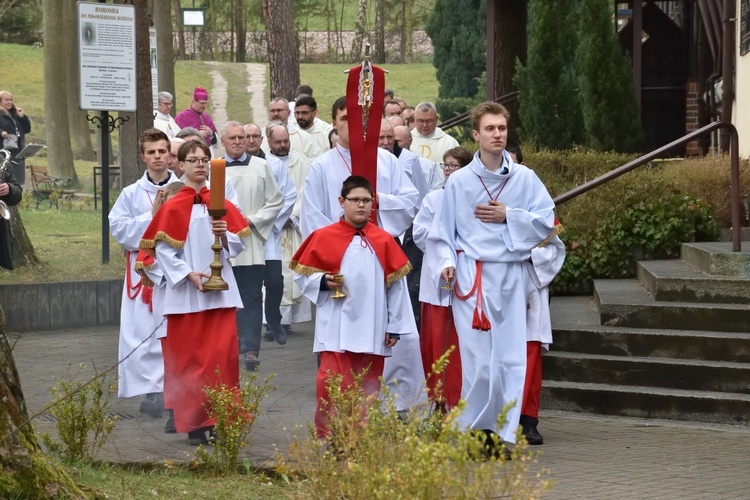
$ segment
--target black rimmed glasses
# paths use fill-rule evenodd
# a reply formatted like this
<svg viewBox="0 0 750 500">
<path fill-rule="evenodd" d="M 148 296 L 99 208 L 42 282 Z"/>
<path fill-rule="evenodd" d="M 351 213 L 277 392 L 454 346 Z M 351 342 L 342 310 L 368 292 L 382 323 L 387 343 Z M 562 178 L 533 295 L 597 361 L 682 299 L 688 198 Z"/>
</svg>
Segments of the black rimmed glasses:
<svg viewBox="0 0 750 500">
<path fill-rule="evenodd" d="M 204 165 L 209 165 L 210 163 L 210 158 L 186 158 L 184 163 L 188 163 L 190 166 L 195 167 L 201 164 Z"/>
<path fill-rule="evenodd" d="M 451 171 L 456 170 L 461 168 L 461 165 L 460 165 L 453 163 L 442 163 L 441 161 L 440 165 L 441 169 Z"/>
<path fill-rule="evenodd" d="M 360 204 L 365 206 L 373 203 L 373 199 L 371 198 L 351 198 L 347 197 L 346 200 L 358 206 Z"/>
</svg>

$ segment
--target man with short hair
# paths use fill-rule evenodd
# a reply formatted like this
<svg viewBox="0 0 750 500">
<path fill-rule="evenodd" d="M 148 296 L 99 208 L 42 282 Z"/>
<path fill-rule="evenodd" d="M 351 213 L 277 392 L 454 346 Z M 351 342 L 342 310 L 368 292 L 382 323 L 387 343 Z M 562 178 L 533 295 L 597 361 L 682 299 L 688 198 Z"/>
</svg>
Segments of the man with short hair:
<svg viewBox="0 0 750 500">
<path fill-rule="evenodd" d="M 416 107 L 415 118 L 415 127 L 411 132 L 413 139 L 411 147 L 411 151 L 418 155 L 428 159 L 436 163 L 440 163 L 446 151 L 459 145 L 456 139 L 442 131 L 437 125 L 438 119 L 438 115 L 434 104 L 427 102 L 423 102 Z"/>
<path fill-rule="evenodd" d="M 411 106 L 404 107 L 401 115 L 405 122 L 405 126 L 406 126 L 411 130 L 414 128 L 415 124 L 414 120 L 415 108 Z"/>
<path fill-rule="evenodd" d="M 527 263 L 533 249 L 554 231 L 554 204 L 544 185 L 532 170 L 513 162 L 505 147 L 507 142 L 509 113 L 501 104 L 486 102 L 474 107 L 471 113 L 473 136 L 480 146 L 471 164 L 451 174 L 446 184 L 440 213 L 427 240 L 435 242 L 441 279 L 453 284 L 455 295 L 452 306 L 458 337 L 463 376 L 462 396 L 467 406 L 456 419 L 462 428 L 482 431 L 495 442 L 495 433 L 503 441 L 513 443 L 519 423 L 526 370 L 527 347 L 526 308 Z M 513 403 L 505 424 L 500 428 L 497 419 L 505 406 Z"/>
<path fill-rule="evenodd" d="M 274 155 L 274 151 L 282 156 L 289 154 L 290 148 L 289 135 L 284 125 L 278 121 L 272 121 L 267 125 L 265 130 L 269 141 L 269 151 L 266 158 L 275 180 L 283 197 L 283 207 L 279 213 L 265 244 L 265 270 L 264 274 L 265 298 L 264 310 L 267 327 L 266 334 L 266 340 L 273 340 L 282 345 L 286 344 L 290 329 L 282 326 L 281 304 L 284 291 L 284 280 L 282 272 L 282 262 L 281 235 L 283 228 L 288 222 L 295 204 L 297 197 L 295 186 L 279 156 Z"/>
<path fill-rule="evenodd" d="M 397 101 L 392 100 L 385 103 L 383 111 L 383 117 L 387 119 L 392 116 L 401 116 L 403 111 L 401 106 Z"/>
<path fill-rule="evenodd" d="M 342 214 L 342 208 L 337 196 L 344 181 L 352 174 L 352 170 L 346 97 L 339 97 L 332 106 L 332 125 L 338 134 L 338 144 L 312 162 L 303 189 L 301 215 L 301 231 L 303 239 L 315 230 L 329 225 L 339 220 Z M 410 226 L 416 213 L 419 192 L 403 173 L 396 157 L 387 151 L 377 148 L 377 180 L 376 189 L 377 211 L 377 225 L 395 237 L 404 233 Z M 417 335 L 408 335 L 394 352 L 394 357 L 386 361 L 385 376 L 391 392 L 396 397 L 396 408 L 400 411 L 408 409 L 424 400 L 424 379 Z M 416 334 L 416 322 L 413 327 Z"/>
<path fill-rule="evenodd" d="M 193 99 L 190 106 L 178 114 L 175 118 L 175 122 L 182 128 L 189 127 L 193 127 L 198 130 L 201 137 L 207 145 L 211 146 L 217 144 L 218 140 L 217 135 L 217 130 L 210 116 L 205 112 L 208 102 L 208 93 L 206 89 L 202 87 L 195 87 L 194 92 Z"/>
<path fill-rule="evenodd" d="M 248 123 L 243 126 L 246 136 L 246 153 L 250 156 L 254 156 L 263 159 L 266 157 L 265 152 L 261 149 L 261 145 L 263 138 L 260 127 L 253 123 Z"/>
<path fill-rule="evenodd" d="M 286 127 L 289 133 L 291 146 L 293 150 L 300 152 L 309 158 L 314 158 L 320 155 L 323 151 L 318 146 L 317 142 L 305 131 L 300 128 L 293 120 L 288 120 L 292 113 L 289 109 L 289 103 L 285 98 L 277 97 L 271 100 L 268 110 L 268 115 L 269 121 L 279 121 Z M 268 144 L 267 139 L 264 135 L 261 147 L 268 148 Z"/>
<path fill-rule="evenodd" d="M 163 91 L 158 93 L 158 105 L 157 109 L 154 113 L 154 127 L 165 132 L 170 140 L 174 138 L 181 128 L 170 114 L 172 107 L 173 97 L 169 92 Z"/>
<path fill-rule="evenodd" d="M 182 139 L 186 142 L 192 140 L 200 140 L 205 141 L 197 128 L 188 126 L 189 127 L 183 127 L 174 137 Z"/>
<path fill-rule="evenodd" d="M 184 172 L 179 161 L 177 159 L 177 152 L 181 144 L 185 143 L 185 140 L 177 137 L 175 137 L 170 140 L 170 152 L 168 162 L 168 168 L 173 172 L 177 179 L 181 179 L 184 174 Z"/>
<path fill-rule="evenodd" d="M 164 408 L 163 395 L 164 364 L 158 330 L 166 330 L 166 324 L 155 321 L 151 308 L 151 292 L 153 288 L 143 285 L 135 267 L 141 237 L 164 200 L 163 187 L 178 180 L 167 167 L 170 153 L 170 141 L 164 132 L 155 128 L 150 128 L 143 132 L 139 140 L 141 158 L 146 165 L 146 170 L 139 180 L 123 189 L 116 201 L 108 217 L 111 235 L 125 250 L 127 263 L 123 289 L 120 316 L 120 330 L 118 356 L 118 397 L 127 398 L 146 394 L 146 399 L 141 402 L 140 411 L 156 418 L 161 416 Z"/>
<path fill-rule="evenodd" d="M 312 96 L 304 95 L 298 98 L 295 105 L 294 114 L 297 124 L 306 132 L 311 136 L 316 143 L 321 153 L 329 149 L 328 134 L 332 128 L 331 125 L 318 118 L 317 105 L 315 100 Z"/>
<path fill-rule="evenodd" d="M 262 287 L 265 270 L 265 243 L 272 231 L 276 219 L 284 204 L 284 200 L 266 160 L 251 156 L 246 153 L 245 129 L 241 123 L 230 121 L 222 128 L 222 144 L 226 150 L 226 181 L 234 188 L 240 208 L 251 230 L 251 236 L 245 240 L 246 249 L 232 260 L 232 269 L 238 285 L 238 289 L 245 308 L 237 311 L 237 328 L 239 340 L 239 354 L 244 355 L 245 369 L 255 371 L 260 363 L 258 359 L 261 342 L 263 315 Z"/>
<path fill-rule="evenodd" d="M 286 178 L 291 182 L 292 191 L 296 194 L 290 216 L 283 225 L 280 236 L 280 248 L 281 262 L 281 270 L 283 277 L 283 295 L 280 302 L 281 325 L 287 334 L 291 333 L 291 324 L 312 320 L 310 301 L 303 296 L 298 286 L 294 282 L 294 273 L 289 267 L 290 260 L 302 241 L 299 227 L 303 187 L 310 165 L 310 160 L 302 154 L 290 149 L 289 135 L 284 126 L 278 125 L 272 126 L 270 123 L 268 129 L 269 149 L 268 155 L 269 161 L 276 160 L 287 174 Z M 298 101 L 297 110 L 301 105 L 302 97 Z M 281 222 L 280 218 L 277 223 Z"/>
</svg>

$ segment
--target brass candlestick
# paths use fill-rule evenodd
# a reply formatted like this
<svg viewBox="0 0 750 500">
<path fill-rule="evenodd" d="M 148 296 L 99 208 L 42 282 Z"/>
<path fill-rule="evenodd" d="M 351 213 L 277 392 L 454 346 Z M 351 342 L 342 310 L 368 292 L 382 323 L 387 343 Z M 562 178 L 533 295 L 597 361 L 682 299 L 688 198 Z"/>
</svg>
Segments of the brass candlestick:
<svg viewBox="0 0 750 500">
<path fill-rule="evenodd" d="M 335 299 L 345 298 L 346 296 L 347 295 L 342 292 L 341 287 L 337 287 L 331 297 L 332 298 L 337 298 Z M 333 280 L 337 283 L 343 283 L 343 275 L 339 274 L 333 274 Z"/>
<path fill-rule="evenodd" d="M 223 267 L 220 258 L 220 253 L 223 248 L 219 236 L 215 234 L 215 241 L 211 248 L 214 252 L 214 259 L 210 266 L 211 270 L 211 275 L 209 279 L 203 283 L 203 287 L 204 291 L 222 291 L 230 289 L 228 283 L 223 280 L 221 272 Z M 219 220 L 225 215 L 227 211 L 225 208 L 219 209 L 208 209 L 209 215 L 215 220 Z"/>
</svg>

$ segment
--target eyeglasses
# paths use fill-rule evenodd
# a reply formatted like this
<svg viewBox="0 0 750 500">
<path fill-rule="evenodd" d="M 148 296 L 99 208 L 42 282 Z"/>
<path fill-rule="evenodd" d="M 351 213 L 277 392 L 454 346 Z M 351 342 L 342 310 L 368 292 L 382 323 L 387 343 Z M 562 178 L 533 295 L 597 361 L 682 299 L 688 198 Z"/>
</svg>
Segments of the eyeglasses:
<svg viewBox="0 0 750 500">
<path fill-rule="evenodd" d="M 461 168 L 461 165 L 456 164 L 452 163 L 442 163 L 441 161 L 440 165 L 441 169 L 446 170 L 456 170 Z"/>
<path fill-rule="evenodd" d="M 205 165 L 209 165 L 210 163 L 210 158 L 188 158 L 184 160 L 184 162 L 189 164 L 190 166 L 195 167 L 199 165 L 200 164 Z"/>
<path fill-rule="evenodd" d="M 436 119 L 417 119 L 416 122 L 417 124 L 422 125 L 428 125 L 436 122 Z"/>
<path fill-rule="evenodd" d="M 371 198 L 351 198 L 347 197 L 346 200 L 358 206 L 359 205 L 369 205 L 373 203 L 373 199 Z"/>
</svg>

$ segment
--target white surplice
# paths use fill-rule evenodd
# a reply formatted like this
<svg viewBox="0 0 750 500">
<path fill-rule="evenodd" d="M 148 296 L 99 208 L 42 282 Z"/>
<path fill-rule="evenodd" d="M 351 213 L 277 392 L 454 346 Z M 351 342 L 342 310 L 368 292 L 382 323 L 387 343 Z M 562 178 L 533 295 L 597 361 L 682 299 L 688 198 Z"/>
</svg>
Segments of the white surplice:
<svg viewBox="0 0 750 500">
<path fill-rule="evenodd" d="M 143 302 L 141 293 L 133 299 L 128 299 L 128 294 L 133 294 L 136 290 L 128 290 L 128 278 L 125 279 L 122 295 L 118 357 L 121 362 L 118 367 L 118 397 L 131 397 L 149 393 L 162 392 L 164 372 L 162 352 L 157 330 L 167 328 L 160 322 L 155 323 L 149 304 Z M 142 236 L 152 219 L 153 202 L 158 190 L 164 188 L 151 183 L 145 173 L 139 180 L 123 189 L 109 214 L 110 231 L 115 240 L 129 253 L 126 272 L 133 286 L 138 287 L 141 277 L 134 269 L 140 241 Z M 167 184 L 177 181 L 176 177 L 170 172 Z"/>
<path fill-rule="evenodd" d="M 316 229 L 327 226 L 339 219 L 344 212 L 338 201 L 344 180 L 351 175 L 351 156 L 350 151 L 338 145 L 317 158 L 312 162 L 304 185 L 301 212 L 301 231 L 303 239 Z M 419 193 L 403 172 L 396 157 L 389 152 L 378 148 L 378 172 L 376 189 L 379 201 L 378 226 L 394 236 L 404 233 L 411 224 L 416 213 Z"/>
<path fill-rule="evenodd" d="M 445 285 L 445 281 L 440 279 L 440 273 L 442 269 L 438 269 L 439 263 L 435 241 L 428 239 L 430 229 L 435 218 L 439 216 L 444 194 L 444 189 L 438 189 L 427 194 L 423 200 L 418 213 L 414 220 L 413 229 L 413 239 L 418 248 L 424 253 L 420 278 L 419 298 L 420 302 L 447 307 L 449 306 L 449 291 L 439 288 Z"/>
<path fill-rule="evenodd" d="M 312 161 L 303 189 L 300 226 L 303 239 L 313 231 L 337 221 L 344 212 L 338 201 L 343 183 L 351 174 L 351 152 L 338 145 Z M 412 223 L 418 207 L 419 192 L 404 174 L 397 158 L 388 151 L 378 148 L 377 196 L 379 201 L 378 226 L 395 237 L 405 232 Z M 424 373 L 419 346 L 418 332 L 414 321 L 412 335 L 404 336 L 393 351 L 393 356 L 386 359 L 383 377 L 395 399 L 397 411 L 407 410 L 426 400 Z M 405 301 L 410 304 L 407 293 Z"/>
<path fill-rule="evenodd" d="M 288 325 L 312 320 L 312 313 L 311 302 L 303 294 L 294 281 L 294 273 L 289 267 L 290 260 L 299 247 L 302 241 L 299 227 L 303 187 L 310 165 L 310 160 L 305 156 L 292 150 L 289 155 L 281 159 L 296 190 L 296 197 L 288 224 L 282 229 L 281 238 L 281 249 L 282 271 L 284 279 L 284 291 L 280 309 L 282 317 L 281 324 Z"/>
<path fill-rule="evenodd" d="M 413 316 L 408 298 L 408 292 L 405 280 L 398 280 L 386 289 L 383 268 L 377 256 L 368 245 L 363 244 L 361 236 L 355 235 L 345 251 L 339 272 L 344 276 L 342 290 L 346 297 L 340 299 L 331 297 L 333 291 L 320 291 L 320 284 L 324 273 L 316 273 L 310 276 L 295 274 L 295 281 L 307 298 L 316 304 L 316 316 L 314 352 L 328 351 L 341 353 L 345 351 L 390 356 L 397 350 L 400 343 L 410 337 L 415 327 Z M 385 346 L 385 332 L 403 335 L 395 348 Z"/>
<path fill-rule="evenodd" d="M 454 265 L 458 293 L 467 294 L 475 283 L 476 261 L 482 261 L 482 282 L 484 311 L 491 324 L 491 331 L 474 330 L 471 325 L 477 298 L 476 292 L 466 300 L 453 299 L 454 318 L 459 339 L 463 373 L 462 397 L 467 403 L 467 408 L 457 421 L 465 428 L 494 430 L 507 442 L 514 442 L 519 420 L 526 369 L 526 284 L 529 276 L 524 263 L 531 257 L 531 251 L 554 230 L 553 202 L 546 189 L 534 172 L 522 165 L 514 164 L 505 151 L 503 167 L 509 168 L 506 174 L 486 170 L 477 153 L 470 165 L 453 173 L 447 181 L 440 216 L 435 219 L 428 238 L 435 240 L 439 257 L 438 270 Z M 490 198 L 495 198 L 506 205 L 506 222 L 499 224 L 482 222 L 473 215 L 476 205 L 489 205 Z M 508 413 L 506 424 L 500 428 L 497 424 L 497 417 L 508 403 L 516 404 Z"/>
<path fill-rule="evenodd" d="M 549 350 L 549 345 L 553 342 L 550 316 L 549 299 L 549 285 L 562 267 L 565 259 L 565 246 L 558 236 L 553 236 L 546 244 L 540 247 L 535 247 L 531 252 L 531 262 L 526 262 L 526 268 L 529 275 L 527 286 L 527 341 L 537 341 L 541 343 L 544 351 Z"/>
<path fill-rule="evenodd" d="M 419 133 L 416 128 L 412 129 L 411 133 L 413 140 L 410 149 L 414 153 L 435 163 L 439 163 L 443 161 L 444 153 L 448 150 L 459 146 L 458 141 L 438 127 L 436 127 L 432 134 L 428 136 L 424 136 Z"/>
<path fill-rule="evenodd" d="M 161 240 L 156 241 L 156 263 L 162 271 L 166 282 L 162 310 L 165 316 L 172 314 L 186 314 L 221 308 L 243 308 L 242 303 L 229 261 L 229 257 L 235 257 L 243 251 L 245 244 L 234 233 L 226 232 L 227 247 L 220 252 L 222 278 L 229 284 L 229 289 L 225 291 L 199 292 L 187 278 L 189 272 L 211 273 L 210 265 L 214 259 L 213 245 L 215 238 L 212 232 L 211 217 L 208 212 L 208 207 L 203 204 L 193 204 L 189 229 L 183 248 L 178 249 Z"/>
<path fill-rule="evenodd" d="M 242 211 L 243 215 L 252 221 L 252 236 L 246 239 L 246 249 L 231 261 L 233 265 L 245 266 L 265 264 L 265 243 L 271 233 L 277 217 L 284 204 L 284 200 L 268 164 L 265 160 L 255 157 L 250 157 L 248 165 L 230 166 L 226 167 L 226 175 L 227 183 L 232 185 L 239 201 L 238 208 Z"/>
</svg>

